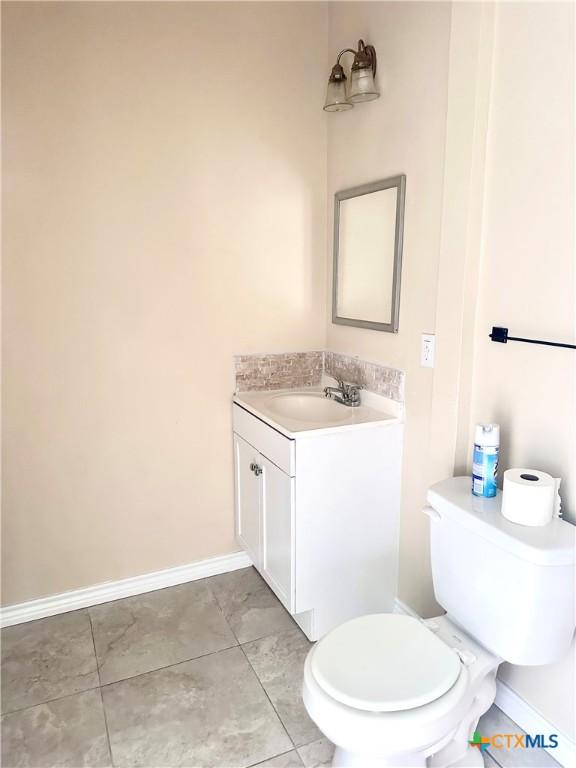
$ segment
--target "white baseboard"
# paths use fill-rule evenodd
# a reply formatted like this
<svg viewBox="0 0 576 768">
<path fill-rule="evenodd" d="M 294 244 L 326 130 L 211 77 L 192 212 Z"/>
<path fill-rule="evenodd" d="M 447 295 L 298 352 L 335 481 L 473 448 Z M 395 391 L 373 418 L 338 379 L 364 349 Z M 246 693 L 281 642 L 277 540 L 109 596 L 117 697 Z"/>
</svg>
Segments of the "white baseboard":
<svg viewBox="0 0 576 768">
<path fill-rule="evenodd" d="M 576 744 L 560 732 L 536 710 L 505 683 L 497 679 L 496 683 L 497 687 L 495 702 L 496 706 L 500 709 L 524 731 L 533 735 L 538 734 L 548 735 L 554 733 L 558 734 L 558 744 L 556 748 L 545 750 L 562 766 L 576 766 Z M 419 618 L 417 614 L 408 606 L 396 598 L 394 605 L 393 613 L 403 614 Z"/>
<path fill-rule="evenodd" d="M 558 734 L 558 747 L 551 749 L 547 749 L 548 754 L 563 766 L 567 768 L 576 765 L 576 744 L 558 731 L 556 727 L 547 720 L 503 681 L 496 680 L 497 689 L 495 703 L 500 709 L 524 731 L 533 735 L 538 734 L 548 735 L 554 733 Z"/>
<path fill-rule="evenodd" d="M 215 557 L 185 565 L 111 582 L 104 583 L 22 603 L 7 606 L 0 609 L 0 626 L 5 627 L 95 605 L 164 588 L 251 566 L 252 562 L 245 552 L 237 552 L 232 554 Z"/>
</svg>

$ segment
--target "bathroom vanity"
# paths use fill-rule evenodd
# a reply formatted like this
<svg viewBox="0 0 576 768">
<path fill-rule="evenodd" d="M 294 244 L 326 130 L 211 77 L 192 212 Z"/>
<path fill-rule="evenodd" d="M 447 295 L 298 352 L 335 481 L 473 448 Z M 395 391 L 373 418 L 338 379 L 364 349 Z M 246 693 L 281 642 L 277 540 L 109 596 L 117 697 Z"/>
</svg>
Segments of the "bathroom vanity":
<svg viewBox="0 0 576 768">
<path fill-rule="evenodd" d="M 252 392 L 235 395 L 233 406 L 236 535 L 240 544 L 249 555 L 258 571 L 311 640 L 316 640 L 343 621 L 369 612 L 392 611 L 397 585 L 400 482 L 403 424 L 402 407 L 386 398 L 363 391 L 361 406 L 352 408 L 325 398 L 320 388 L 303 390 Z"/>
</svg>

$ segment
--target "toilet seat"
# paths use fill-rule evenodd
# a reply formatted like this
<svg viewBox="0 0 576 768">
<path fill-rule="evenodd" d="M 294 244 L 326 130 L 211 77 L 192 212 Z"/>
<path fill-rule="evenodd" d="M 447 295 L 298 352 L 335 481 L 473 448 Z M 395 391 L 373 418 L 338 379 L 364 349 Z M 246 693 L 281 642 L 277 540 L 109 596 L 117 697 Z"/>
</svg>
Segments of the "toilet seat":
<svg viewBox="0 0 576 768">
<path fill-rule="evenodd" d="M 373 712 L 393 712 L 414 709 L 437 700 L 453 687 L 461 673 L 462 665 L 456 652 L 444 643 L 430 630 L 416 618 L 395 614 L 373 614 L 351 620 L 333 630 L 318 643 L 311 655 L 311 672 L 316 682 L 332 699 L 355 709 Z"/>
<path fill-rule="evenodd" d="M 426 705 L 405 710 L 373 712 L 349 706 L 335 699 L 320 686 L 312 672 L 313 658 L 318 646 L 314 646 L 310 651 L 304 666 L 303 699 L 307 712 L 320 730 L 331 742 L 352 753 L 361 752 L 369 756 L 400 755 L 406 752 L 422 751 L 429 755 L 441 749 L 451 737 L 462 718 L 462 713 L 468 709 L 471 694 L 469 669 L 462 664 L 460 674 L 454 685 L 442 696 Z M 370 760 L 365 760 L 363 765 L 371 764 Z"/>
</svg>

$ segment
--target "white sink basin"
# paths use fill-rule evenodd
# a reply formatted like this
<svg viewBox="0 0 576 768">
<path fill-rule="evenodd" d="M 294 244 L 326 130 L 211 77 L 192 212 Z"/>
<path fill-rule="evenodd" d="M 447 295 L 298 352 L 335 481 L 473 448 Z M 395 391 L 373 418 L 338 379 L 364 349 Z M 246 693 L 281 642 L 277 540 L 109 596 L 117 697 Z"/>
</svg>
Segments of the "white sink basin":
<svg viewBox="0 0 576 768">
<path fill-rule="evenodd" d="M 330 429 L 350 429 L 385 422 L 398 421 L 402 413 L 398 409 L 394 410 L 394 405 L 388 402 L 385 409 L 381 405 L 382 398 L 376 394 L 372 396 L 372 405 L 362 404 L 357 407 L 346 406 L 334 400 L 326 398 L 322 387 L 311 389 L 276 390 L 245 392 L 235 395 L 234 400 L 237 404 L 280 432 L 291 438 L 295 436 Z M 369 393 L 363 393 L 363 397 L 370 398 Z"/>
<path fill-rule="evenodd" d="M 269 411 L 281 416 L 308 422 L 331 424 L 342 423 L 351 420 L 351 408 L 327 398 L 323 394 L 315 392 L 292 392 L 275 395 L 269 398 L 267 404 Z"/>
</svg>

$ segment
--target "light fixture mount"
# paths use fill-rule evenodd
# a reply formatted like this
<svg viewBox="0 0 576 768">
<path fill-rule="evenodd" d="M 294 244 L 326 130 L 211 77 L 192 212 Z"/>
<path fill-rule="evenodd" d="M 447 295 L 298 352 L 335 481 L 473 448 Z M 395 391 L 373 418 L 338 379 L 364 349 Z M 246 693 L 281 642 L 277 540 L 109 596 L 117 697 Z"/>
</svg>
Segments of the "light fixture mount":
<svg viewBox="0 0 576 768">
<path fill-rule="evenodd" d="M 358 42 L 358 49 L 355 53 L 355 57 L 351 69 L 353 71 L 357 71 L 361 69 L 371 69 L 373 77 L 376 75 L 377 65 L 377 59 L 375 47 L 371 45 L 365 45 L 364 41 L 361 38 Z"/>
</svg>

